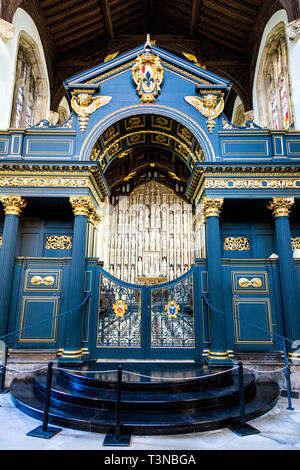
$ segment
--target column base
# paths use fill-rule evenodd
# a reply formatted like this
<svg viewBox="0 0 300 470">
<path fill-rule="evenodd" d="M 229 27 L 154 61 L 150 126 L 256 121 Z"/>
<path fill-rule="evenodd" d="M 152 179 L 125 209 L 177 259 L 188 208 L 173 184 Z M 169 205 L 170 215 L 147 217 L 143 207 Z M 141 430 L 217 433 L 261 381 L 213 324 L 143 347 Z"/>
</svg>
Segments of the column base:
<svg viewBox="0 0 300 470">
<path fill-rule="evenodd" d="M 58 364 L 64 364 L 80 366 L 81 365 L 85 362 L 85 357 L 83 352 L 80 348 L 80 350 L 68 350 L 60 349 L 58 353 L 59 355 L 58 360 Z"/>
<path fill-rule="evenodd" d="M 234 356 L 233 355 L 233 351 L 229 350 L 225 351 L 216 351 L 205 350 L 203 353 L 204 359 L 206 364 L 210 366 L 224 367 L 233 366 L 234 362 L 233 360 Z"/>
</svg>

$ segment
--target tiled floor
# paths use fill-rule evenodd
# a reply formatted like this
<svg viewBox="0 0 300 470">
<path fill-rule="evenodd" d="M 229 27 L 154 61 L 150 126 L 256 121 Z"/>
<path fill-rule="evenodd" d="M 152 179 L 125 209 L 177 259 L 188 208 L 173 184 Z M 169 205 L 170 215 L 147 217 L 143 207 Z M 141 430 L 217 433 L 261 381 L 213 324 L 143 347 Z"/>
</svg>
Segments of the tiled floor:
<svg viewBox="0 0 300 470">
<path fill-rule="evenodd" d="M 293 398 L 294 411 L 287 411 L 287 399 L 281 397 L 275 407 L 265 415 L 248 423 L 260 430 L 260 434 L 243 437 L 239 437 L 227 429 L 194 434 L 167 436 L 132 436 L 130 447 L 125 450 L 242 450 L 300 450 L 300 400 Z M 118 447 L 102 447 L 105 434 L 89 433 L 63 428 L 61 432 L 48 440 L 27 436 L 25 434 L 42 423 L 29 417 L 14 407 L 9 393 L 0 395 L 0 450 L 123 450 Z"/>
</svg>

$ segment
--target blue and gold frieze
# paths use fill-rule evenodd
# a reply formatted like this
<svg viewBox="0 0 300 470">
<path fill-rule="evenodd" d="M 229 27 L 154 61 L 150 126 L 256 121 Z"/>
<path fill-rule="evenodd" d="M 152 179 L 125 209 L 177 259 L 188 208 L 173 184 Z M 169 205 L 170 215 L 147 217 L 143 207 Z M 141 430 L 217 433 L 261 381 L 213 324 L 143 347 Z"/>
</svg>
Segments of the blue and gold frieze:
<svg viewBox="0 0 300 470">
<path fill-rule="evenodd" d="M 99 204 L 109 193 L 108 185 L 102 172 L 96 164 L 92 165 L 70 165 L 58 164 L 54 167 L 45 163 L 41 165 L 31 163 L 14 164 L 10 161 L 8 162 L 4 161 L 0 163 L 0 186 L 2 194 L 9 193 L 21 193 L 30 196 L 63 197 L 74 194 L 83 195 L 90 195 L 96 204 Z"/>
<path fill-rule="evenodd" d="M 231 198 L 252 196 L 253 197 L 269 197 L 285 195 L 288 191 L 291 196 L 299 194 L 300 184 L 300 166 L 284 164 L 278 165 L 273 164 L 269 165 L 262 165 L 259 163 L 249 166 L 246 164 L 225 165 L 220 163 L 209 166 L 206 163 L 196 162 L 191 178 L 186 190 L 186 196 L 194 199 L 197 204 L 203 196 L 215 197 L 226 196 Z"/>
</svg>

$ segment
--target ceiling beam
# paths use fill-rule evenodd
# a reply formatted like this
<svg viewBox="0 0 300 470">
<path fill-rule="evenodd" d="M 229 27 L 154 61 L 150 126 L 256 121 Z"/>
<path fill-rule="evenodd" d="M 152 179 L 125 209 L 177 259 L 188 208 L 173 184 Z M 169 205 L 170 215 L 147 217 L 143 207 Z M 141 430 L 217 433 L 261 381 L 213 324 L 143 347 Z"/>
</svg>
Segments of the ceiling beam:
<svg viewBox="0 0 300 470">
<path fill-rule="evenodd" d="M 196 34 L 197 30 L 198 23 L 201 5 L 203 4 L 202 0 L 193 0 L 192 10 L 191 17 L 189 33 L 190 37 L 194 38 Z"/>
<path fill-rule="evenodd" d="M 104 20 L 107 32 L 108 37 L 109 39 L 113 39 L 114 37 L 114 32 L 111 14 L 109 3 L 109 1 L 107 0 L 101 0 L 102 9 L 103 13 Z"/>
</svg>

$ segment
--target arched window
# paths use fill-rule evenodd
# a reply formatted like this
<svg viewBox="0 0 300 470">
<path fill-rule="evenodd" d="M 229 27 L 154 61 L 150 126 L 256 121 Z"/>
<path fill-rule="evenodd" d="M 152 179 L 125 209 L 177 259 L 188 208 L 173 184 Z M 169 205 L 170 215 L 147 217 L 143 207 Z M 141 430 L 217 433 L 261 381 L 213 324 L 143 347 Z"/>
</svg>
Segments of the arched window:
<svg viewBox="0 0 300 470">
<path fill-rule="evenodd" d="M 276 129 L 287 129 L 293 127 L 292 107 L 290 90 L 289 67 L 288 55 L 284 23 L 281 23 L 272 30 L 267 39 L 260 65 L 257 85 L 260 121 L 261 126 Z"/>
<path fill-rule="evenodd" d="M 233 117 L 232 122 L 234 125 L 243 126 L 245 125 L 245 111 L 244 106 L 243 104 L 239 104 L 237 107 Z"/>
<path fill-rule="evenodd" d="M 46 118 L 47 108 L 48 89 L 46 75 L 44 69 L 36 43 L 27 35 L 24 33 L 20 36 L 16 67 L 14 95 L 11 116 L 11 127 L 20 128 L 28 127 L 36 123 L 41 119 Z"/>
</svg>

